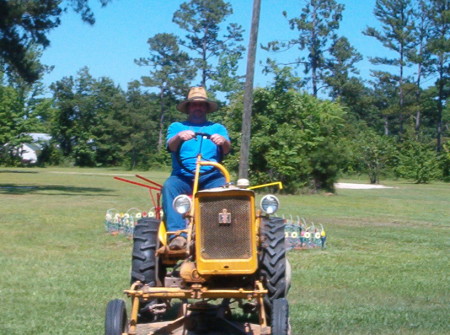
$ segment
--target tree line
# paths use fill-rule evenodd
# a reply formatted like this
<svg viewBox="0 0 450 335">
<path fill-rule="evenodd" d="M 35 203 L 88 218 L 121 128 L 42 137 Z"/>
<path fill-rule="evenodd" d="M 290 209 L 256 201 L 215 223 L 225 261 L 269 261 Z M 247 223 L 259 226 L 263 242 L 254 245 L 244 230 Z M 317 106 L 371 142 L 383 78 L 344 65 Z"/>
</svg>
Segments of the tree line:
<svg viewBox="0 0 450 335">
<path fill-rule="evenodd" d="M 392 56 L 368 58 L 373 65 L 371 80 L 359 77 L 357 65 L 363 57 L 338 30 L 345 15 L 345 6 L 334 0 L 309 0 L 298 6 L 300 14 L 284 12 L 287 27 L 297 36 L 288 41 L 274 41 L 260 46 L 272 55 L 266 61 L 263 71 L 273 79 L 267 86 L 255 89 L 252 116 L 250 167 L 249 175 L 256 182 L 283 180 L 288 192 L 297 192 L 303 189 L 333 190 L 333 184 L 341 174 L 367 174 L 370 182 L 377 183 L 383 175 L 408 178 L 420 184 L 435 179 L 450 181 L 449 103 L 450 81 L 450 3 L 445 0 L 377 0 L 373 13 L 382 28 L 368 27 L 361 33 L 377 40 Z M 75 75 L 62 78 L 51 85 L 52 96 L 44 98 L 41 77 L 49 68 L 38 61 L 48 42 L 46 34 L 59 25 L 61 14 L 71 8 L 80 13 L 83 20 L 94 24 L 94 17 L 87 0 L 25 2 L 0 0 L 0 74 L 0 165 L 21 165 L 16 148 L 29 140 L 28 132 L 44 132 L 52 135 L 52 142 L 42 150 L 39 165 L 122 166 L 131 169 L 144 169 L 169 166 L 170 162 L 165 146 L 165 131 L 170 123 L 183 117 L 175 108 L 176 103 L 184 98 L 189 86 L 202 84 L 221 102 L 221 109 L 211 117 L 225 124 L 231 133 L 234 151 L 226 160 L 226 165 L 237 172 L 243 104 L 243 79 L 238 64 L 245 54 L 242 26 L 228 21 L 233 11 L 231 4 L 221 0 L 192 0 L 182 3 L 172 17 L 172 22 L 180 28 L 180 36 L 162 32 L 148 38 L 148 55 L 136 55 L 135 63 L 147 69 L 147 75 L 130 82 L 125 90 L 106 77 L 93 78 L 86 66 Z M 283 64 L 277 61 L 276 54 L 290 49 L 291 61 Z M 424 81 L 434 83 L 425 88 Z M 102 6 L 110 1 L 102 0 Z"/>
</svg>

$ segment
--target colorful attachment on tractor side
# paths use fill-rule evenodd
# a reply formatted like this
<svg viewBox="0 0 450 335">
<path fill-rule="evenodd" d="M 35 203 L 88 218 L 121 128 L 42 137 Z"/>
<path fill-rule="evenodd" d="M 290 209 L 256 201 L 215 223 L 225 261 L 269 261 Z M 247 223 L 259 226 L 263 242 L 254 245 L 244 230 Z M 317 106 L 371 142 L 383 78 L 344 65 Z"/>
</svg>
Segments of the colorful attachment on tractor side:
<svg viewBox="0 0 450 335">
<path fill-rule="evenodd" d="M 147 217 L 154 217 L 158 219 L 161 219 L 163 215 L 161 205 L 161 193 L 162 185 L 144 177 L 139 175 L 134 175 L 138 178 L 147 183 L 147 184 L 142 183 L 119 177 L 115 176 L 114 179 L 142 187 L 148 188 L 153 206 L 149 211 L 143 211 L 137 208 L 131 208 L 126 212 L 121 212 L 114 208 L 107 210 L 105 217 L 105 227 L 106 231 L 114 235 L 119 234 L 123 234 L 129 236 L 133 236 L 134 227 L 137 223 L 139 219 Z M 156 194 L 153 194 L 154 190 Z"/>
<path fill-rule="evenodd" d="M 318 228 L 314 223 L 308 224 L 304 218 L 299 218 L 298 215 L 296 220 L 293 220 L 292 216 L 288 219 L 284 218 L 285 222 L 285 244 L 287 250 L 296 249 L 322 248 L 323 250 L 326 246 L 326 233 L 324 228 L 322 224 Z"/>
<path fill-rule="evenodd" d="M 134 181 L 119 177 L 115 176 L 114 179 L 132 184 L 138 186 L 146 188 L 149 190 L 150 195 L 153 205 L 155 209 L 156 217 L 157 219 L 161 219 L 162 215 L 161 214 L 161 195 L 162 185 L 144 177 L 139 175 L 134 175 L 138 178 L 146 182 L 147 183 L 152 185 L 152 186 Z M 156 200 L 155 198 L 152 191 L 156 191 Z"/>
<path fill-rule="evenodd" d="M 137 208 L 131 208 L 125 212 L 121 212 L 114 208 L 106 210 L 106 212 L 104 225 L 107 232 L 113 235 L 122 234 L 128 236 L 133 236 L 134 227 L 141 218 L 151 217 L 156 217 L 156 209 L 152 208 L 147 211 L 143 211 Z M 160 210 L 160 215 L 162 215 L 162 211 Z"/>
</svg>

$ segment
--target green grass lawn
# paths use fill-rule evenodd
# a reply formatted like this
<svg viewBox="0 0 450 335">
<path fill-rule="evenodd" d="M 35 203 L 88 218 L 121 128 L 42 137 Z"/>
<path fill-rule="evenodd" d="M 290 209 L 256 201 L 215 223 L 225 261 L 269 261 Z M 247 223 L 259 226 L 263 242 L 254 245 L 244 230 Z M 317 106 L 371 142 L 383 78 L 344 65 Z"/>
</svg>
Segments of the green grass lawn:
<svg viewBox="0 0 450 335">
<path fill-rule="evenodd" d="M 338 190 L 337 195 L 319 195 L 279 196 L 282 204 L 281 214 L 304 217 L 308 222 L 324 225 L 328 236 L 328 247 L 324 250 L 290 251 L 289 255 L 293 268 L 293 282 L 289 297 L 291 313 L 292 334 L 450 334 L 450 266 L 449 262 L 450 240 L 450 185 L 441 183 L 422 185 L 389 181 L 384 184 L 395 188 L 370 190 Z M 125 211 L 134 206 L 145 210 L 151 207 L 148 190 L 113 180 L 111 175 L 127 175 L 132 178 L 129 172 L 110 169 L 33 169 L 0 168 L 0 299 L 2 306 L 0 313 L 0 334 L 74 334 L 103 334 L 104 308 L 110 299 L 123 297 L 122 290 L 128 288 L 130 263 L 131 241 L 123 236 L 112 236 L 105 233 L 103 223 L 106 210 L 112 208 Z M 163 172 L 143 172 L 145 176 L 162 183 L 168 174 Z"/>
</svg>

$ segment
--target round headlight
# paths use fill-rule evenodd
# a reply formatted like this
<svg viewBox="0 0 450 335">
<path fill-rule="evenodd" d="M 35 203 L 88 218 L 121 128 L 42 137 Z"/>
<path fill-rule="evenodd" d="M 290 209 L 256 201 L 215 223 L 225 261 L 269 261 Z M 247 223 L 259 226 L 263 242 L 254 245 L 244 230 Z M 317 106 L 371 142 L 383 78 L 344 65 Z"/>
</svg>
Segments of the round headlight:
<svg viewBox="0 0 450 335">
<path fill-rule="evenodd" d="M 268 214 L 273 214 L 278 210 L 279 206 L 279 201 L 277 197 L 273 195 L 265 195 L 261 200 L 260 206 L 263 211 Z"/>
<path fill-rule="evenodd" d="M 176 197 L 173 202 L 173 207 L 177 213 L 182 214 L 184 214 L 190 211 L 191 207 L 191 202 L 190 198 L 186 195 L 180 195 Z"/>
</svg>

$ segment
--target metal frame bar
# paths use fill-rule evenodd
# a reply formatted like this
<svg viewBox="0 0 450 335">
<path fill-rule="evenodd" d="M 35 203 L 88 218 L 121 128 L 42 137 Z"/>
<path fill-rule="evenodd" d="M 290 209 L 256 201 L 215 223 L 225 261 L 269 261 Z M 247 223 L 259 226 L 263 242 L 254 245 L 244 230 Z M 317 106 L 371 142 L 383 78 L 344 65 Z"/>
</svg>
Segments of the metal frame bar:
<svg viewBox="0 0 450 335">
<path fill-rule="evenodd" d="M 132 285 L 131 289 L 123 291 L 124 293 L 131 297 L 138 297 L 146 299 L 155 298 L 163 298 L 170 299 L 174 298 L 185 299 L 213 299 L 224 298 L 247 299 L 247 300 L 256 299 L 263 296 L 268 293 L 268 290 L 264 289 L 260 281 L 256 281 L 256 288 L 253 290 L 247 290 L 242 288 L 234 290 L 232 289 L 217 289 L 213 290 L 200 286 L 187 289 L 164 287 L 154 287 L 144 286 L 143 289 L 136 290 L 136 283 Z"/>
</svg>

